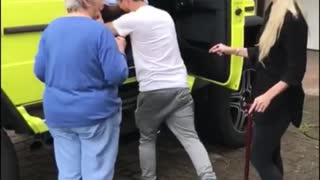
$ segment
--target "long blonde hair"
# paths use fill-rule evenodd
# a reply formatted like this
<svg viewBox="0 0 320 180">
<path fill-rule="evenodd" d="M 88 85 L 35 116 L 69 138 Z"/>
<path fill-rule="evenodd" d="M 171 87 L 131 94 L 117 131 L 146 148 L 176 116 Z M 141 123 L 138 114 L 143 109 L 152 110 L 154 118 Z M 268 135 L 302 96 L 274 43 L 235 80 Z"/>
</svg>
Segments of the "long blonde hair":
<svg viewBox="0 0 320 180">
<path fill-rule="evenodd" d="M 298 17 L 298 11 L 296 7 L 296 3 L 298 3 L 294 0 L 276 0 L 272 5 L 269 18 L 264 30 L 259 40 L 258 44 L 260 53 L 259 54 L 259 61 L 262 62 L 265 57 L 267 57 L 271 49 L 277 40 L 280 34 L 280 32 L 282 28 L 286 14 L 288 11 L 292 13 L 295 17 Z"/>
</svg>

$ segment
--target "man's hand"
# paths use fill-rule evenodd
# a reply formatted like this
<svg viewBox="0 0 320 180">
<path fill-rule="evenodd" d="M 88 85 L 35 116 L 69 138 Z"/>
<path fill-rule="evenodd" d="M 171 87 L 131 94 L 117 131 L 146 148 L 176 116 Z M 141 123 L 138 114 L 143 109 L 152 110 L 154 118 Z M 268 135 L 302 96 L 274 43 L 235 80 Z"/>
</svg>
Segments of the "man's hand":
<svg viewBox="0 0 320 180">
<path fill-rule="evenodd" d="M 117 36 L 115 39 L 116 41 L 120 52 L 124 53 L 125 51 L 125 50 L 127 43 L 125 39 L 126 38 L 120 37 L 122 36 Z"/>
</svg>

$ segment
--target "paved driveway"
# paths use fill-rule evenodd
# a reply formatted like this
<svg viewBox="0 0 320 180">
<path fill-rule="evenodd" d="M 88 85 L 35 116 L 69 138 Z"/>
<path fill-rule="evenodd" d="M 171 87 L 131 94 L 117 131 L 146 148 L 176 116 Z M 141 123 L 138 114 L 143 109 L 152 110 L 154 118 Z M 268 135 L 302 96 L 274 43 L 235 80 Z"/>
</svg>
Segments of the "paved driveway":
<svg viewBox="0 0 320 180">
<path fill-rule="evenodd" d="M 301 130 L 291 127 L 284 137 L 282 145 L 285 168 L 285 179 L 290 180 L 314 180 L 319 179 L 319 141 L 312 138 L 319 138 L 319 52 L 309 52 L 308 72 L 305 79 L 304 84 L 307 95 L 304 114 L 304 123 Z M 33 141 L 30 137 L 20 136 L 12 134 L 11 137 L 15 144 L 20 162 L 21 176 L 23 180 L 52 180 L 57 179 L 57 172 L 54 161 L 53 154 L 51 149 L 45 148 L 33 151 L 29 148 Z M 192 180 L 196 178 L 194 169 L 189 158 L 181 146 L 171 133 L 161 133 L 158 145 L 158 172 L 160 180 Z M 230 149 L 216 145 L 206 145 L 211 159 L 214 164 L 214 168 L 220 180 L 242 180 L 244 162 L 244 149 Z M 139 178 L 138 146 L 136 137 L 132 136 L 131 138 L 126 137 L 121 142 L 119 155 L 116 168 L 115 180 L 134 180 Z M 251 174 L 252 180 L 258 180 L 256 173 L 252 168 Z"/>
</svg>

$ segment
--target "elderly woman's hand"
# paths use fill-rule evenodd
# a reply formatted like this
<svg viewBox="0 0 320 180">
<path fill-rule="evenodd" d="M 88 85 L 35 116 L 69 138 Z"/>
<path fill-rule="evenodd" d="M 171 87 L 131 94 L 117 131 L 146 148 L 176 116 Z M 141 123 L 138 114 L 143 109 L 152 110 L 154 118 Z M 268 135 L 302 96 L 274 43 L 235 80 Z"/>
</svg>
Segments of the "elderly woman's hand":
<svg viewBox="0 0 320 180">
<path fill-rule="evenodd" d="M 120 52 L 124 53 L 125 51 L 125 50 L 127 43 L 124 37 L 118 36 L 115 38 L 116 41 Z"/>
</svg>

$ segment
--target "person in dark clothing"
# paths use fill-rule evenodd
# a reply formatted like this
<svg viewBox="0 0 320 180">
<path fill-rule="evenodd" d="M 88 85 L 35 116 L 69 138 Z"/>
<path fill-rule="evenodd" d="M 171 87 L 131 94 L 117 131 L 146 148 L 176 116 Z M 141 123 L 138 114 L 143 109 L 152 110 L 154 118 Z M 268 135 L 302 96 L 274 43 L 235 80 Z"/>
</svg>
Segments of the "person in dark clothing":
<svg viewBox="0 0 320 180">
<path fill-rule="evenodd" d="M 293 0 L 273 0 L 268 7 L 265 13 L 265 19 L 264 24 L 259 35 L 259 42 L 257 46 L 246 48 L 235 48 L 220 44 L 213 46 L 208 53 L 216 53 L 219 55 L 235 55 L 244 57 L 256 67 L 256 79 L 253 88 L 253 93 L 254 101 L 248 113 L 253 113 L 254 121 L 252 152 L 251 161 L 258 172 L 262 180 L 283 180 L 283 166 L 281 158 L 281 138 L 287 129 L 290 123 L 294 124 L 297 128 L 301 125 L 304 97 L 304 93 L 302 85 L 302 81 L 306 70 L 306 59 L 308 27 L 306 22 L 297 3 Z"/>
</svg>

